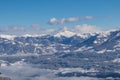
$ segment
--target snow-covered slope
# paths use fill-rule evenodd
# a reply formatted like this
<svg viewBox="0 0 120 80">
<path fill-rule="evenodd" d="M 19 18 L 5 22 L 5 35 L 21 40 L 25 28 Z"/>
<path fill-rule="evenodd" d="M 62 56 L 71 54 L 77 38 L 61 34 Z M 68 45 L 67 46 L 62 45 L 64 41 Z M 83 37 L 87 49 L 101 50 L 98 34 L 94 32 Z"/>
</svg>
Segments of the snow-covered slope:
<svg viewBox="0 0 120 80">
<path fill-rule="evenodd" d="M 80 32 L 77 31 L 77 32 L 73 30 L 67 29 L 69 28 L 64 27 L 63 30 L 61 30 L 54 34 L 54 37 L 58 37 L 59 38 L 63 36 L 64 37 L 71 38 L 69 37 L 78 36 L 81 38 L 85 39 L 86 38 L 90 38 L 88 37 L 93 36 L 97 34 L 98 33 L 90 33 L 92 32 L 88 33 L 84 33 Z"/>
<path fill-rule="evenodd" d="M 9 40 L 13 40 L 16 36 L 14 35 L 10 35 L 0 34 L 0 38 L 5 38 Z"/>
<path fill-rule="evenodd" d="M 67 37 L 71 37 L 77 34 L 74 34 L 76 33 L 66 30 L 62 32 L 60 32 L 54 35 L 55 37 L 59 37 L 63 36 Z"/>
</svg>

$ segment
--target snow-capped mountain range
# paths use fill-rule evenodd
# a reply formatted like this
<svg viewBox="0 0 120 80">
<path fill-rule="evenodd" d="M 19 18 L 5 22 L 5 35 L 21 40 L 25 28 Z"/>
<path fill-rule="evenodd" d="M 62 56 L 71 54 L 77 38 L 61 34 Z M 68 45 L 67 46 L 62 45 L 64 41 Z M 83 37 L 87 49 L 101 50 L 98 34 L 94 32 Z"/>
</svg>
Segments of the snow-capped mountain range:
<svg viewBox="0 0 120 80">
<path fill-rule="evenodd" d="M 34 68 L 38 68 L 36 72 L 40 69 L 44 69 L 48 70 L 49 69 L 53 72 L 51 72 L 54 76 L 61 77 L 82 77 L 80 76 L 88 77 L 105 78 L 109 77 L 114 78 L 120 78 L 120 29 L 113 30 L 94 33 L 81 33 L 66 29 L 47 35 L 49 34 L 32 35 L 28 34 L 22 36 L 6 35 L 0 35 L 0 70 L 4 72 L 5 69 L 10 72 L 14 71 L 14 69 L 17 70 L 19 76 L 19 72 L 25 72 L 20 70 L 24 69 L 23 70 L 29 69 L 30 71 Z M 39 73 L 33 73 L 33 77 L 38 75 Z M 28 77 L 28 72 L 27 75 Z"/>
<path fill-rule="evenodd" d="M 14 54 L 24 54 L 28 53 L 35 54 L 52 54 L 64 52 L 64 53 L 68 53 L 73 52 L 71 53 L 82 52 L 87 52 L 104 53 L 120 51 L 120 29 L 113 30 L 109 31 L 105 31 L 97 33 L 81 33 L 73 31 L 67 30 L 69 29 L 64 29 L 64 30 L 56 32 L 56 33 L 48 35 L 44 34 L 38 35 L 31 35 L 27 34 L 22 36 L 8 35 L 6 35 L 0 34 L 0 55 L 5 55 L 5 54 L 9 55 Z"/>
</svg>

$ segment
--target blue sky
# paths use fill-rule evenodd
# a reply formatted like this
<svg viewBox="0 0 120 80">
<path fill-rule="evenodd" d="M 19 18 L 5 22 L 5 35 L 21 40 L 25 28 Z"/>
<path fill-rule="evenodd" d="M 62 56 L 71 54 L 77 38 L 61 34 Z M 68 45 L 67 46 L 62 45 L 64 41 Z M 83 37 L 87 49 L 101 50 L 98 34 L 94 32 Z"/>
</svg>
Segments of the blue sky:
<svg viewBox="0 0 120 80">
<path fill-rule="evenodd" d="M 76 25 L 87 24 L 94 25 L 100 28 L 104 28 L 106 29 L 120 27 L 120 22 L 119 24 L 120 18 L 120 0 L 0 0 L 0 25 L 1 27 L 10 26 L 23 26 L 28 27 L 34 24 L 40 24 L 41 27 L 48 28 L 55 28 L 59 26 L 64 26 L 73 27 Z M 70 18 L 84 18 L 88 16 L 91 16 L 92 18 L 93 19 L 85 20 L 80 20 L 82 19 L 73 22 L 69 22 L 62 24 L 54 24 L 52 25 L 48 24 L 49 21 L 54 18 L 58 20 L 66 19 L 66 20 Z"/>
</svg>

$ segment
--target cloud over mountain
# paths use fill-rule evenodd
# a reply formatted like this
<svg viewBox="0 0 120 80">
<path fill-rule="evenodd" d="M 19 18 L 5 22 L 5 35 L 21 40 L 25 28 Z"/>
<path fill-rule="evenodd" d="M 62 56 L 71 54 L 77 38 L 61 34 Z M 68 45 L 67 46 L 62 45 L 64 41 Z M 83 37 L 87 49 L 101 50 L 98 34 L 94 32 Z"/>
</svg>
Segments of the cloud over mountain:
<svg viewBox="0 0 120 80">
<path fill-rule="evenodd" d="M 22 36 L 20 35 L 31 34 L 29 35 L 33 34 L 31 35 L 36 34 L 42 34 L 51 33 L 51 32 L 55 30 L 53 29 L 45 29 L 38 24 L 33 24 L 30 26 L 10 26 L 4 27 L 0 27 L 0 34 L 6 34 L 11 35 L 15 35 Z"/>
<path fill-rule="evenodd" d="M 102 30 L 98 28 L 94 25 L 83 24 L 81 25 L 77 25 L 74 27 L 74 31 L 76 31 L 82 33 L 88 33 L 101 32 Z"/>
</svg>

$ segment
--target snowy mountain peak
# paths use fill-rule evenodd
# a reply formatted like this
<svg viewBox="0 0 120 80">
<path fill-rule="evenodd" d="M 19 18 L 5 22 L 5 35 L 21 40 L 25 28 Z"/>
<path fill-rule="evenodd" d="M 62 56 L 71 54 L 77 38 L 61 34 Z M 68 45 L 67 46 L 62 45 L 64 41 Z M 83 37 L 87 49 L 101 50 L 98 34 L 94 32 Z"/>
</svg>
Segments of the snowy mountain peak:
<svg viewBox="0 0 120 80">
<path fill-rule="evenodd" d="M 39 37 L 47 35 L 45 34 L 27 34 L 23 35 L 23 37 Z"/>
<path fill-rule="evenodd" d="M 61 31 L 54 35 L 55 37 L 59 37 L 63 36 L 67 37 L 71 37 L 77 34 L 73 32 L 68 30 L 65 26 L 63 30 L 64 31 Z"/>
<path fill-rule="evenodd" d="M 0 34 L 0 38 L 4 38 L 9 40 L 13 40 L 16 36 L 14 35 L 10 35 Z"/>
</svg>

